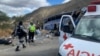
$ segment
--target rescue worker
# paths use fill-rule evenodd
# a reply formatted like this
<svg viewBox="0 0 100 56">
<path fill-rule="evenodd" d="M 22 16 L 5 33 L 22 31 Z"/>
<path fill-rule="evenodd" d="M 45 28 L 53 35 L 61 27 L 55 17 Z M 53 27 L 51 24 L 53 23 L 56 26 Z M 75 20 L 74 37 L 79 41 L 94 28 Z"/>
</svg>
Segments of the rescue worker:
<svg viewBox="0 0 100 56">
<path fill-rule="evenodd" d="M 18 40 L 19 40 L 17 44 L 17 46 L 15 50 L 16 51 L 20 51 L 20 48 L 19 50 L 21 44 L 23 48 L 26 48 L 25 41 L 25 36 L 26 34 L 25 29 L 23 25 L 23 22 L 21 20 L 16 28 L 16 32 L 15 30 L 17 37 L 18 35 Z"/>
<path fill-rule="evenodd" d="M 29 28 L 29 33 L 28 31 L 29 37 L 29 43 L 32 42 L 34 42 L 34 34 L 36 30 L 35 24 L 34 26 L 32 22 L 31 21 Z"/>
</svg>

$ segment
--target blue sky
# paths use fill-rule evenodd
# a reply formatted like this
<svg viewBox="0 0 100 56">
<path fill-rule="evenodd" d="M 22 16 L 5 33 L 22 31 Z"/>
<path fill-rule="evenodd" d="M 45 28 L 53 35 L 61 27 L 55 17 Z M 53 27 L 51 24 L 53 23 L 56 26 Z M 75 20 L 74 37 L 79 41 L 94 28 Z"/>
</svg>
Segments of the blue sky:
<svg viewBox="0 0 100 56">
<path fill-rule="evenodd" d="M 60 4 L 65 0 L 46 0 L 52 5 Z"/>
<path fill-rule="evenodd" d="M 70 0 L 1 0 L 0 3 L 0 11 L 2 11 L 6 13 L 8 13 L 6 14 L 12 17 L 13 16 L 17 16 L 24 15 L 33 11 L 39 8 L 40 7 L 48 6 L 52 6 L 57 4 L 61 4 L 69 1 Z"/>
</svg>

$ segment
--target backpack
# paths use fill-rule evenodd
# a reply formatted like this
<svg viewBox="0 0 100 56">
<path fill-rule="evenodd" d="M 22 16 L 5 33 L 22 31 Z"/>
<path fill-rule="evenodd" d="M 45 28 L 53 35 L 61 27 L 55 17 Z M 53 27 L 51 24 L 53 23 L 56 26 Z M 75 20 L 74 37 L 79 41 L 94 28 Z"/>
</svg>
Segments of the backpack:
<svg viewBox="0 0 100 56">
<path fill-rule="evenodd" d="M 21 26 L 17 26 L 16 33 L 18 35 L 22 34 L 23 33 L 23 29 L 22 31 Z"/>
<path fill-rule="evenodd" d="M 35 26 L 34 27 L 33 25 L 29 27 L 29 31 L 31 32 L 35 32 L 36 29 Z"/>
</svg>

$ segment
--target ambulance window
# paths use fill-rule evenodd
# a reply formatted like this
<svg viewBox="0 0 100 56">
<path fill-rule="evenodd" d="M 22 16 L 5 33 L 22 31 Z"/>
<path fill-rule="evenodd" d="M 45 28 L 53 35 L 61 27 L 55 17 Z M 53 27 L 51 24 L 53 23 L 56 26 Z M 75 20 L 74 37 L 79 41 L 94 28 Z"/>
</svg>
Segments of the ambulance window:
<svg viewBox="0 0 100 56">
<path fill-rule="evenodd" d="M 61 25 L 61 30 L 68 33 L 72 33 L 72 32 L 74 28 L 72 23 L 69 17 L 63 17 Z"/>
<path fill-rule="evenodd" d="M 94 39 L 92 40 L 99 41 L 100 43 L 100 16 L 85 16 L 83 17 L 82 17 L 78 25 L 75 30 L 74 34 L 80 36 L 82 37 L 80 38 Z"/>
</svg>

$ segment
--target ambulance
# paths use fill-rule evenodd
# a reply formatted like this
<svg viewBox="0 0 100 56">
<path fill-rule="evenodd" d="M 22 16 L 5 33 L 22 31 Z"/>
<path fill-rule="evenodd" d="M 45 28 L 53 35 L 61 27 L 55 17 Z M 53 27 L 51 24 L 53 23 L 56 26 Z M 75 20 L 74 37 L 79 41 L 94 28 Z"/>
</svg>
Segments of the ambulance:
<svg viewBox="0 0 100 56">
<path fill-rule="evenodd" d="M 86 6 L 87 10 L 84 16 L 82 16 L 75 28 L 73 32 L 70 36 L 66 37 L 66 35 L 63 36 L 67 38 L 66 39 L 61 45 L 59 49 L 59 56 L 100 56 L 100 0 L 95 0 L 91 2 L 91 3 L 87 8 Z M 65 17 L 72 19 L 71 18 L 73 17 L 69 15 Z"/>
</svg>

